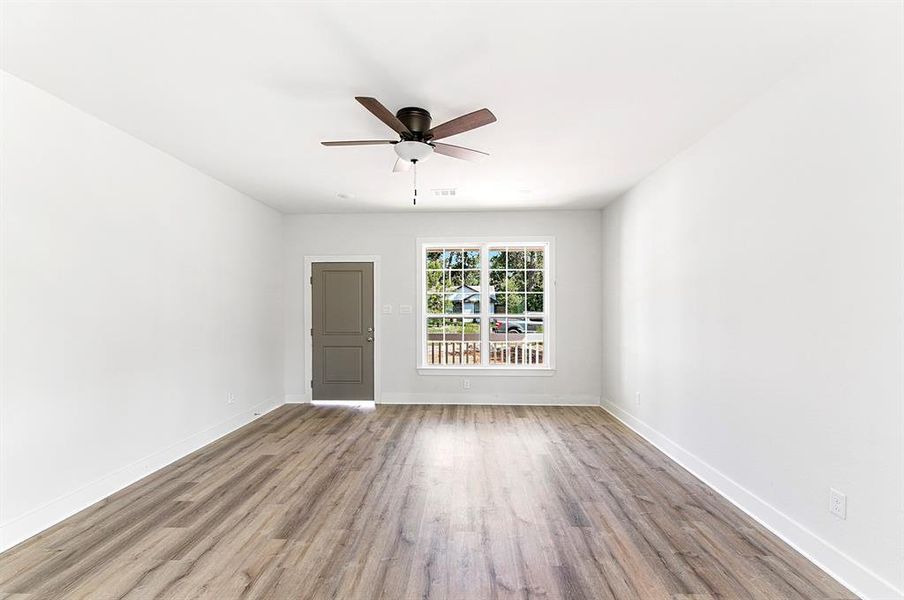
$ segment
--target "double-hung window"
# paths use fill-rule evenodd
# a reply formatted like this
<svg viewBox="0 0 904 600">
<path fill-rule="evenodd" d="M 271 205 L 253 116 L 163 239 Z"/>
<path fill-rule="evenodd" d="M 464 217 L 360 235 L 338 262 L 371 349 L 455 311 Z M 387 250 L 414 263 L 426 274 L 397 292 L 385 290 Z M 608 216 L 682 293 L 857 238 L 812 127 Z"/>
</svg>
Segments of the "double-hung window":
<svg viewBox="0 0 904 600">
<path fill-rule="evenodd" d="M 552 276 L 552 240 L 548 238 L 526 238 L 496 241 L 481 239 L 457 238 L 453 239 L 419 240 L 420 301 L 419 320 L 420 351 L 419 368 L 432 370 L 481 369 L 502 371 L 527 370 L 550 370 L 552 366 L 552 310 L 554 283 Z"/>
</svg>

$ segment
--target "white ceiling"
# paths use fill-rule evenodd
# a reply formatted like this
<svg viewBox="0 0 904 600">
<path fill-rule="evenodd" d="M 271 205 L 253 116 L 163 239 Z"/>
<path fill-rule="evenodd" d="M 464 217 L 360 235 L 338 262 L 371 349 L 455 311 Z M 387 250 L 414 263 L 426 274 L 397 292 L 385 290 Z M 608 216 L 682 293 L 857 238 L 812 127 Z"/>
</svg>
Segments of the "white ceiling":
<svg viewBox="0 0 904 600">
<path fill-rule="evenodd" d="M 443 141 L 491 152 L 492 157 L 478 165 L 437 155 L 419 165 L 419 210 L 598 207 L 624 191 L 751 99 L 800 67 L 855 42 L 875 5 L 860 3 L 783 2 L 430 3 L 146 2 L 4 2 L 0 16 L 0 65 L 5 70 L 134 135 L 263 202 L 289 213 L 411 210 L 411 174 L 391 174 L 395 156 L 391 147 L 324 148 L 319 140 L 392 138 L 394 134 L 353 100 L 356 95 L 375 96 L 393 111 L 411 104 L 429 109 L 438 123 L 482 107 L 491 108 L 499 122 Z M 456 198 L 431 198 L 430 188 L 458 188 Z"/>
</svg>

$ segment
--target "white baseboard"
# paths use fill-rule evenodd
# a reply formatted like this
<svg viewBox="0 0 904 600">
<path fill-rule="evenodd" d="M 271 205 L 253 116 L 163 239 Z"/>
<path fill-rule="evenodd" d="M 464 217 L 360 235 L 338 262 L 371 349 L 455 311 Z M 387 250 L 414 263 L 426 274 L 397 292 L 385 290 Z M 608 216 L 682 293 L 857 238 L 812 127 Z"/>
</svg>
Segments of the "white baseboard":
<svg viewBox="0 0 904 600">
<path fill-rule="evenodd" d="M 904 599 L 904 592 L 814 533 L 758 496 L 639 419 L 606 399 L 602 399 L 599 406 L 656 447 L 680 465 L 773 533 L 864 600 L 895 600 Z"/>
<path fill-rule="evenodd" d="M 592 395 L 517 394 L 513 393 L 483 394 L 461 393 L 398 393 L 384 392 L 378 404 L 423 404 L 476 405 L 522 405 L 545 406 L 599 406 L 601 397 Z"/>
<path fill-rule="evenodd" d="M 311 403 L 311 396 L 309 392 L 308 393 L 298 394 L 286 394 L 285 396 L 284 403 L 289 404 L 294 404 Z"/>
<path fill-rule="evenodd" d="M 130 464 L 124 466 L 98 479 L 0 525 L 0 552 L 12 547 L 152 473 L 266 414 L 283 404 L 276 399 L 268 399 L 230 418 Z"/>
</svg>

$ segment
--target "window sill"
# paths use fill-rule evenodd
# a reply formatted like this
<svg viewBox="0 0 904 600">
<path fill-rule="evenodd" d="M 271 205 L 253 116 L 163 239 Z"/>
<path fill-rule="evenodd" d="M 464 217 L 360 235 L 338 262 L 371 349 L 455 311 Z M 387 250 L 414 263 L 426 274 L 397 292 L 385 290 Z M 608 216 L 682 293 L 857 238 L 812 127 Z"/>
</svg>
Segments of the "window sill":
<svg viewBox="0 0 904 600">
<path fill-rule="evenodd" d="M 427 376 L 449 376 L 458 377 L 465 376 L 470 377 L 491 376 L 514 377 L 547 377 L 555 375 L 555 369 L 550 367 L 538 368 L 482 367 L 417 367 L 418 375 Z"/>
</svg>

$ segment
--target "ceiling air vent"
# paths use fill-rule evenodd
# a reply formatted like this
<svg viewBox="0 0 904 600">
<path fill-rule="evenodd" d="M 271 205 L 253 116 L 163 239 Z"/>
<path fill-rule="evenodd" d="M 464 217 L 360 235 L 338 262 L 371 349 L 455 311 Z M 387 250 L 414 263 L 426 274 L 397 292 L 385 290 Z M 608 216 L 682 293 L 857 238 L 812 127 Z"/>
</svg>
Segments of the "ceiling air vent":
<svg viewBox="0 0 904 600">
<path fill-rule="evenodd" d="M 452 197 L 456 196 L 456 188 L 435 188 L 437 189 L 432 189 L 432 193 L 434 197 Z"/>
</svg>

